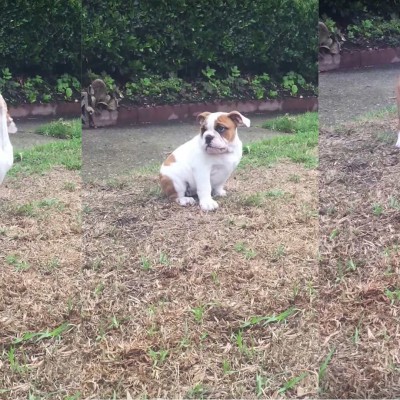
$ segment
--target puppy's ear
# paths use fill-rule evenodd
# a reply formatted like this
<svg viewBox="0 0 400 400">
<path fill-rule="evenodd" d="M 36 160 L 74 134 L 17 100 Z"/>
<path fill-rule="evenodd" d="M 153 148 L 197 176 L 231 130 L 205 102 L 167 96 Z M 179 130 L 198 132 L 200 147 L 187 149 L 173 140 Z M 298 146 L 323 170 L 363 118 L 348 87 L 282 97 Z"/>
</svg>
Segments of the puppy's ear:
<svg viewBox="0 0 400 400">
<path fill-rule="evenodd" d="M 240 124 L 247 126 L 245 127 L 250 127 L 250 120 L 242 115 L 240 112 L 236 111 L 229 112 L 227 116 L 237 125 L 241 125 Z"/>
<path fill-rule="evenodd" d="M 204 112 L 202 113 L 197 115 L 196 119 L 201 125 L 207 117 L 212 113 L 209 112 Z"/>
</svg>

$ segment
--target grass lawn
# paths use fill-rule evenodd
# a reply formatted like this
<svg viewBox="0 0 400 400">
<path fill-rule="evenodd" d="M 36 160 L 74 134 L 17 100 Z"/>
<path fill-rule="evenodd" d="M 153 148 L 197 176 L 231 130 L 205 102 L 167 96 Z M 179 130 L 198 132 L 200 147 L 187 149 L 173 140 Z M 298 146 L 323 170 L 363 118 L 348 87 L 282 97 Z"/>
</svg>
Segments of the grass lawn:
<svg viewBox="0 0 400 400">
<path fill-rule="evenodd" d="M 15 176 L 42 173 L 48 171 L 56 165 L 63 166 L 69 170 L 80 170 L 82 163 L 82 134 L 81 121 L 78 119 L 67 121 L 58 120 L 39 127 L 36 133 L 67 140 L 61 141 L 38 146 L 28 150 L 20 151 L 14 148 L 14 166 L 9 172 L 9 176 Z"/>
<path fill-rule="evenodd" d="M 293 116 L 287 115 L 267 121 L 263 126 L 265 128 L 291 134 L 279 136 L 245 147 L 244 151 L 245 155 L 241 165 L 266 166 L 272 165 L 278 161 L 287 160 L 305 165 L 307 167 L 315 168 L 317 165 L 317 153 L 315 150 L 318 145 L 318 114 L 314 112 L 310 112 L 302 115 Z"/>
<path fill-rule="evenodd" d="M 330 355 L 330 362 L 321 381 L 320 390 L 324 398 L 394 398 L 400 393 L 400 350 L 398 333 L 400 305 L 400 188 L 399 184 L 400 168 L 400 153 L 394 146 L 396 139 L 397 123 L 394 109 L 386 109 L 381 112 L 366 115 L 355 122 L 342 125 L 333 131 L 321 130 L 319 147 L 320 159 L 320 218 L 319 251 L 320 257 L 319 270 L 320 308 L 319 315 L 322 352 Z"/>
<path fill-rule="evenodd" d="M 86 298 L 92 298 L 90 307 L 86 309 L 87 324 L 79 333 L 79 347 L 89 355 L 82 381 L 83 394 L 123 397 L 127 390 L 132 397 L 239 398 L 252 398 L 276 395 L 290 397 L 317 393 L 317 372 L 325 359 L 318 352 L 318 323 L 316 306 L 317 268 L 317 198 L 316 147 L 318 132 L 314 122 L 313 128 L 296 132 L 291 135 L 253 144 L 247 148 L 242 164 L 228 184 L 228 197 L 219 200 L 220 206 L 217 212 L 203 214 L 197 206 L 184 208 L 168 201 L 160 194 L 156 172 L 151 169 L 138 171 L 132 176 L 104 182 L 92 182 L 87 185 L 84 196 L 85 254 L 85 282 L 81 294 Z M 299 123 L 317 120 L 316 113 L 298 117 Z M 92 388 L 91 381 L 101 382 L 97 388 Z M 300 147 L 306 156 L 298 157 Z"/>
<path fill-rule="evenodd" d="M 214 213 L 202 213 L 198 207 L 182 208 L 161 197 L 156 173 L 151 169 L 137 171 L 133 175 L 107 182 L 87 182 L 82 191 L 78 167 L 80 158 L 78 138 L 54 145 L 47 145 L 22 154 L 0 198 L 2 250 L 1 291 L 7 325 L 1 334 L 3 375 L 0 379 L 0 389 L 6 396 L 40 398 L 126 397 L 128 391 L 132 397 L 261 397 L 276 394 L 288 397 L 317 392 L 317 369 L 323 362 L 316 349 L 318 334 L 316 307 L 317 196 L 316 147 L 317 129 L 310 132 L 298 132 L 283 141 L 279 138 L 251 145 L 246 151 L 242 165 L 228 184 L 228 197 L 220 200 L 220 209 Z M 299 148 L 306 149 L 307 156 L 300 159 L 295 155 Z M 276 155 L 265 161 L 268 146 Z"/>
<path fill-rule="evenodd" d="M 316 398 L 393 398 L 400 392 L 398 322 L 400 299 L 399 151 L 393 147 L 396 122 L 392 111 L 382 121 L 380 113 L 341 127 L 334 132 L 321 131 L 319 176 L 316 169 L 318 136 L 317 113 L 268 121 L 268 127 L 290 133 L 246 147 L 241 165 L 227 184 L 228 196 L 219 200 L 220 208 L 215 212 L 203 214 L 197 206 L 185 208 L 164 199 L 160 192 L 156 170 L 148 168 L 114 180 L 81 184 L 79 137 L 23 153 L 0 195 L 0 265 L 1 369 L 0 392 L 5 398 L 56 399 L 148 397 L 183 398 Z"/>
<path fill-rule="evenodd" d="M 227 184 L 228 196 L 219 200 L 220 207 L 216 212 L 202 213 L 198 206 L 183 208 L 161 196 L 156 171 L 150 167 L 113 180 L 81 184 L 79 169 L 69 169 L 59 160 L 79 158 L 78 147 L 45 148 L 40 158 L 24 152 L 21 166 L 7 182 L 0 196 L 0 235 L 2 246 L 0 278 L 0 314 L 4 325 L 0 337 L 2 343 L 0 393 L 11 398 L 132 398 L 166 397 L 171 398 L 361 397 L 395 397 L 399 387 L 397 334 L 400 291 L 399 248 L 398 150 L 393 148 L 394 120 L 382 123 L 377 116 L 342 127 L 336 132 L 321 132 L 319 193 L 318 191 L 317 154 L 318 132 L 316 113 L 286 117 L 268 123 L 270 128 L 290 133 L 246 147 L 241 165 Z"/>
</svg>

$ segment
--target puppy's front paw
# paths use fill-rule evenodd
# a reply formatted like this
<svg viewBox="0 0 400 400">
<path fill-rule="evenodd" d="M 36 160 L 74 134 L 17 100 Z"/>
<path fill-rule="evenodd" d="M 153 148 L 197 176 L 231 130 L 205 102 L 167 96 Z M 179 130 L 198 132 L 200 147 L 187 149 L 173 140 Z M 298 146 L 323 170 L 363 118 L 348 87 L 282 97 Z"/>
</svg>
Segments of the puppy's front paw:
<svg viewBox="0 0 400 400">
<path fill-rule="evenodd" d="M 192 197 L 180 197 L 182 198 L 178 198 L 177 201 L 180 205 L 184 206 L 193 205 L 196 203 L 195 199 Z"/>
<path fill-rule="evenodd" d="M 203 211 L 210 211 L 214 210 L 218 208 L 218 203 L 212 199 L 210 198 L 211 199 L 201 200 L 200 202 L 200 206 Z"/>
</svg>

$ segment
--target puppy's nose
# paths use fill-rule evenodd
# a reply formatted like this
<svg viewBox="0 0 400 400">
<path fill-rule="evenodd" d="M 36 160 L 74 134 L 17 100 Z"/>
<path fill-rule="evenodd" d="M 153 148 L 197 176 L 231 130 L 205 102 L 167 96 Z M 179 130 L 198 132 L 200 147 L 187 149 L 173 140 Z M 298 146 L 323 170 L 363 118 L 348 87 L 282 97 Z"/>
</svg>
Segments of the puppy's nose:
<svg viewBox="0 0 400 400">
<path fill-rule="evenodd" d="M 211 135 L 207 135 L 205 138 L 206 143 L 207 145 L 211 144 L 211 140 L 212 141 L 214 137 Z"/>
</svg>

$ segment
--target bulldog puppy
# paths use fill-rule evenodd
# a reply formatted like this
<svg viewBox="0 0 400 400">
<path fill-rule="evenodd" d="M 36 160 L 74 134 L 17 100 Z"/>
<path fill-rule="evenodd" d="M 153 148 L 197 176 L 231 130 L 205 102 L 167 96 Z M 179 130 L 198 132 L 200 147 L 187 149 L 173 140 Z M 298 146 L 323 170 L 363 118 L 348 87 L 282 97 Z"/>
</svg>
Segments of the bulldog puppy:
<svg viewBox="0 0 400 400">
<path fill-rule="evenodd" d="M 242 155 L 242 143 L 239 138 L 237 132 L 238 125 L 244 125 L 250 128 L 250 120 L 237 111 L 227 112 L 218 112 L 214 113 L 204 112 L 196 117 L 201 124 L 200 134 L 182 145 L 169 155 L 162 165 L 160 171 L 160 181 L 162 190 L 167 197 L 183 206 L 196 204 L 193 196 L 198 195 L 201 210 L 210 211 L 218 208 L 218 204 L 211 196 L 225 196 L 224 184 L 240 162 Z"/>
<path fill-rule="evenodd" d="M 396 95 L 398 112 L 399 124 L 398 129 L 399 129 L 398 133 L 398 137 L 397 141 L 396 146 L 400 148 L 400 77 L 397 82 L 396 89 Z"/>
</svg>

